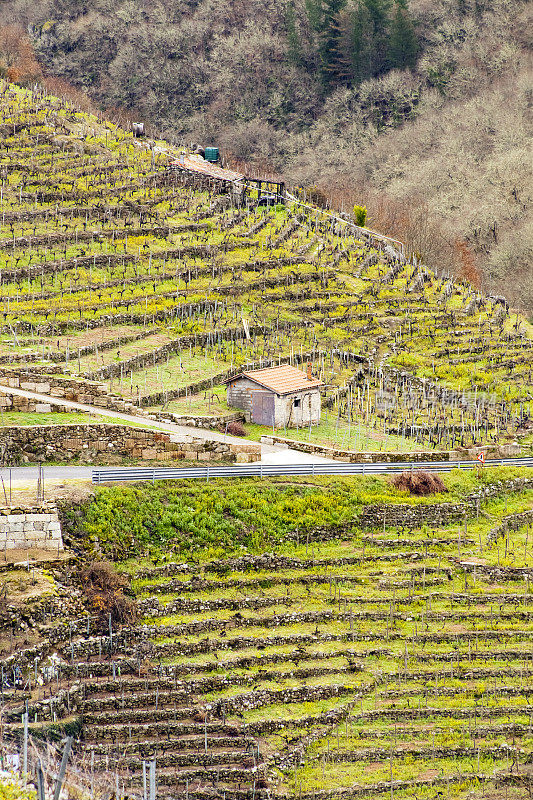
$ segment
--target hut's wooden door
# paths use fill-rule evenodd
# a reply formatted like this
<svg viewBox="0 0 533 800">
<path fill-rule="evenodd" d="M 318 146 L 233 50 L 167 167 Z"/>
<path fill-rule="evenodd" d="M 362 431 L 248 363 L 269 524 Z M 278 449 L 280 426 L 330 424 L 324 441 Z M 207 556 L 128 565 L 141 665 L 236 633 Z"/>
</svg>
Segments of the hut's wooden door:
<svg viewBox="0 0 533 800">
<path fill-rule="evenodd" d="M 273 393 L 258 391 L 254 391 L 252 394 L 252 422 L 256 424 L 272 426 L 274 425 L 275 402 L 275 397 Z"/>
</svg>

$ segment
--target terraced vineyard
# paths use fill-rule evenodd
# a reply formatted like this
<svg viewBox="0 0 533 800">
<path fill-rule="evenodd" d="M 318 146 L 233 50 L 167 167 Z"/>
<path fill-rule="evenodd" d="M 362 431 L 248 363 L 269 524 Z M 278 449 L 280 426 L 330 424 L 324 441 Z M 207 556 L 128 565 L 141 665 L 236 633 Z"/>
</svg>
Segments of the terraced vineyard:
<svg viewBox="0 0 533 800">
<path fill-rule="evenodd" d="M 76 735 L 75 750 L 94 776 L 107 776 L 117 798 L 143 794 L 143 762 L 156 758 L 158 795 L 181 800 L 364 797 L 520 800 L 531 795 L 533 632 L 531 610 L 533 492 L 530 477 L 494 471 L 482 476 L 449 473 L 447 500 L 411 498 L 382 478 L 184 483 L 107 489 L 62 511 L 65 537 L 78 558 L 38 567 L 50 591 L 49 605 L 21 621 L 0 597 L 1 695 L 0 738 L 19 736 L 21 714 L 27 709 L 34 736 Z M 0 83 L 0 165 L 0 385 L 29 374 L 38 380 L 55 372 L 97 381 L 132 405 L 169 414 L 224 414 L 224 380 L 245 365 L 309 362 L 325 384 L 322 425 L 293 435 L 358 449 L 448 449 L 526 439 L 531 423 L 531 326 L 504 303 L 421 263 L 415 253 L 406 258 L 400 244 L 289 197 L 286 205 L 259 207 L 252 196 L 239 206 L 220 185 L 176 171 L 171 164 L 179 150 L 161 142 L 140 141 L 108 122 L 86 115 L 57 98 Z M 79 570 L 89 560 L 111 557 L 131 580 L 137 618 L 125 623 L 103 590 L 93 605 L 81 593 Z M 248 425 L 246 434 L 257 439 L 265 430 Z M 61 610 L 72 593 L 71 619 Z M 53 579 L 64 586 L 53 599 Z"/>
<path fill-rule="evenodd" d="M 361 449 L 391 445 L 395 449 L 432 446 L 440 449 L 511 439 L 524 432 L 530 418 L 532 345 L 529 325 L 517 315 L 509 316 L 505 304 L 482 296 L 471 288 L 403 257 L 397 247 L 320 210 L 293 202 L 267 210 L 250 199 L 244 207 L 233 208 L 231 197 L 207 182 L 168 169 L 178 150 L 162 143 L 144 145 L 110 123 L 86 115 L 55 98 L 1 84 L 0 168 L 1 172 L 0 286 L 3 310 L 0 359 L 9 366 L 55 367 L 106 382 L 112 392 L 147 407 L 210 412 L 212 405 L 224 408 L 223 378 L 245 364 L 311 360 L 315 371 L 327 384 L 326 395 L 336 430 L 328 438 Z M 245 337 L 243 317 L 250 325 L 250 338 Z"/>
<path fill-rule="evenodd" d="M 121 567 L 132 575 L 140 619 L 111 636 L 85 617 L 46 632 L 62 656 L 43 687 L 14 693 L 8 705 L 8 731 L 19 724 L 21 703 L 28 699 L 32 730 L 49 733 L 61 723 L 81 735 L 80 747 L 96 772 L 116 774 L 125 793 L 141 791 L 142 761 L 156 757 L 158 790 L 161 796 L 199 798 L 382 796 L 430 798 L 525 798 L 531 783 L 533 661 L 531 611 L 533 492 L 530 482 L 508 480 L 477 486 L 458 502 L 410 501 L 381 482 L 367 478 L 362 488 L 350 479 L 288 487 L 282 481 L 269 487 L 244 480 L 237 488 L 220 481 L 210 486 L 156 487 L 137 493 L 140 514 L 152 515 L 158 498 L 167 497 L 166 525 L 183 509 L 212 506 L 212 516 L 197 517 L 196 529 L 210 530 L 224 520 L 238 531 L 248 518 L 257 520 L 257 536 L 267 531 L 270 513 L 276 515 L 276 534 L 256 553 L 235 543 L 226 557 L 179 561 L 168 556 L 159 565 L 133 558 Z M 107 489 L 99 496 L 114 524 L 88 510 L 79 530 L 113 530 L 118 538 L 132 521 L 126 505 L 133 490 Z M 370 495 L 392 498 L 393 504 L 367 504 Z"/>
</svg>

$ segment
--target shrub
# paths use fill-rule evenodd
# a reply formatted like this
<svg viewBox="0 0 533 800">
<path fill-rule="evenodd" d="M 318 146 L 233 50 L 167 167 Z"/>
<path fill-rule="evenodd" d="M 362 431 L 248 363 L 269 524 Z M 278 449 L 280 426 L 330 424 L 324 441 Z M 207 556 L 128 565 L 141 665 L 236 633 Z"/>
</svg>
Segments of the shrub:
<svg viewBox="0 0 533 800">
<path fill-rule="evenodd" d="M 81 574 L 82 588 L 87 600 L 90 611 L 100 617 L 103 626 L 107 626 L 110 614 L 113 622 L 121 624 L 132 622 L 136 616 L 136 603 L 126 595 L 128 588 L 127 580 L 124 575 L 119 574 L 110 562 L 90 562 Z"/>
<path fill-rule="evenodd" d="M 392 483 L 396 488 L 414 495 L 422 496 L 444 492 L 448 491 L 440 476 L 429 472 L 421 471 L 415 471 L 413 472 L 404 472 L 396 476 L 392 479 Z"/>
<path fill-rule="evenodd" d="M 304 189 L 304 197 L 307 201 L 316 205 L 322 208 L 328 208 L 328 198 L 325 192 L 321 189 L 315 186 L 305 186 Z"/>
<path fill-rule="evenodd" d="M 227 429 L 227 433 L 234 436 L 246 436 L 246 432 L 244 427 L 242 423 L 238 421 L 233 421 L 228 424 Z"/>
<path fill-rule="evenodd" d="M 366 222 L 367 218 L 367 210 L 366 206 L 362 206 L 355 204 L 353 210 L 356 225 L 360 227 L 365 227 Z"/>
</svg>

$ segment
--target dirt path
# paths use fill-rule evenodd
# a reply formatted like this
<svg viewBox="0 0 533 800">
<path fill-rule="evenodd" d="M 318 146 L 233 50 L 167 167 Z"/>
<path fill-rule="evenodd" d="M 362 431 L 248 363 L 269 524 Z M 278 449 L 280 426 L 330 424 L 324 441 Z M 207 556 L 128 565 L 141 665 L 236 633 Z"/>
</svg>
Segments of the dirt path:
<svg viewBox="0 0 533 800">
<path fill-rule="evenodd" d="M 104 417 L 134 425 L 158 430 L 175 435 L 175 437 L 193 437 L 199 439 L 237 444 L 243 444 L 243 438 L 229 436 L 219 432 L 190 426 L 179 425 L 175 423 L 145 419 L 143 417 L 94 406 L 84 404 L 26 390 L 0 385 L 0 392 L 24 397 L 52 405 L 59 405 L 76 411 L 80 411 L 100 417 Z M 275 452 L 280 448 L 270 445 L 261 445 L 262 452 Z"/>
</svg>

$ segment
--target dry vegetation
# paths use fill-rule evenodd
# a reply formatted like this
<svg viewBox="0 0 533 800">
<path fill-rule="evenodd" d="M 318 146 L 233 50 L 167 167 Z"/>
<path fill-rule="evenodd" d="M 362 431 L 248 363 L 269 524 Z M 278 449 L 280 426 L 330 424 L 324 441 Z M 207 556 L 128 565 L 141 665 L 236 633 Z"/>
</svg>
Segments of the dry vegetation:
<svg viewBox="0 0 533 800">
<path fill-rule="evenodd" d="M 87 602 L 87 606 L 91 613 L 99 617 L 105 630 L 110 620 L 118 624 L 132 623 L 136 616 L 136 607 L 134 602 L 128 595 L 128 582 L 125 576 L 118 573 L 111 562 L 90 562 L 80 573 L 82 589 Z"/>
<path fill-rule="evenodd" d="M 418 496 L 425 496 L 444 492 L 448 491 L 442 479 L 439 475 L 423 471 L 412 471 L 410 472 L 404 472 L 394 477 L 392 481 L 395 488 L 406 491 L 410 494 Z"/>
</svg>

